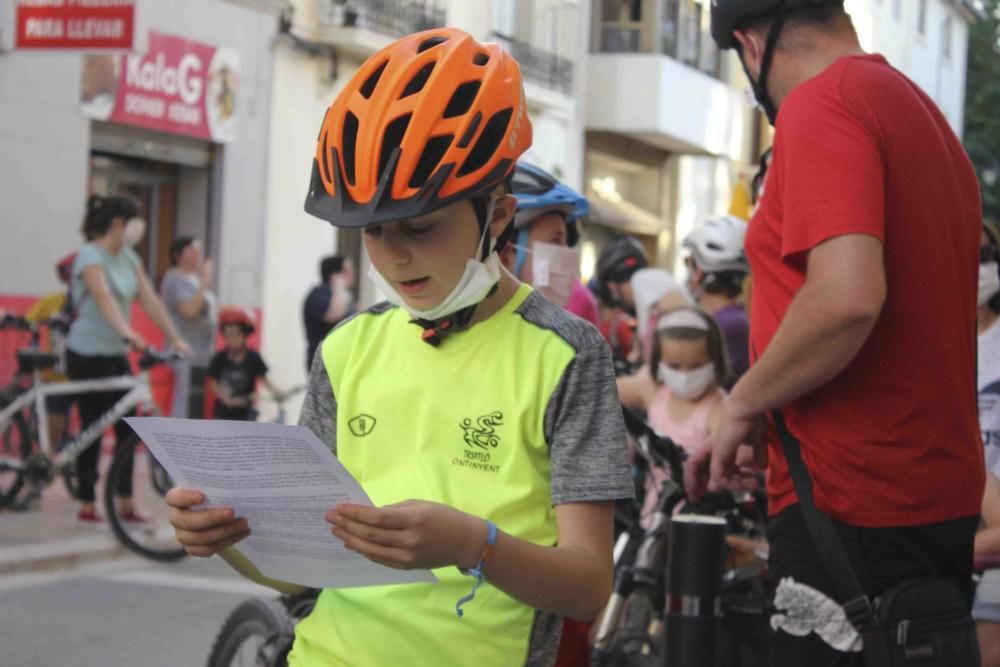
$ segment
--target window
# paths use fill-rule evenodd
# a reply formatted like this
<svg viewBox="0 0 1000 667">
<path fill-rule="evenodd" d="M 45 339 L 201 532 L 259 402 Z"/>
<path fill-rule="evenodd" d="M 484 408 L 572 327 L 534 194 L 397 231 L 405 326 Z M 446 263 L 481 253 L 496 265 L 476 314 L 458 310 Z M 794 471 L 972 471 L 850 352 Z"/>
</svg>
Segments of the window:
<svg viewBox="0 0 1000 667">
<path fill-rule="evenodd" d="M 952 19 L 949 17 L 942 22 L 941 49 L 943 58 L 947 59 L 951 59 L 952 43 Z"/>
<path fill-rule="evenodd" d="M 918 0 L 917 32 L 922 36 L 926 35 L 927 2 L 927 0 Z"/>
<path fill-rule="evenodd" d="M 701 29 L 701 4 L 695 0 L 685 0 L 681 3 L 680 38 L 677 58 L 686 65 L 697 68 L 699 64 Z"/>
<path fill-rule="evenodd" d="M 601 4 L 600 23 L 600 52 L 636 52 L 640 50 L 642 27 L 642 0 L 603 0 Z"/>
</svg>

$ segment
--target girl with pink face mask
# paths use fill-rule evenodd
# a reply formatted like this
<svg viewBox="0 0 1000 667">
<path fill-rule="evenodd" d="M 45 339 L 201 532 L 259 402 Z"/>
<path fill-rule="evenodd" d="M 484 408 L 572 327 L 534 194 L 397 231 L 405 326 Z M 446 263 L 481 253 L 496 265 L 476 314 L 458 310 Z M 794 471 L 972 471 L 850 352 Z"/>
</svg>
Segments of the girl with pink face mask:
<svg viewBox="0 0 1000 667">
<path fill-rule="evenodd" d="M 657 320 L 650 363 L 634 376 L 619 378 L 617 382 L 621 402 L 624 406 L 646 412 L 649 423 L 658 433 L 671 439 L 690 453 L 704 445 L 717 423 L 724 393 L 721 387 L 728 373 L 728 359 L 723 338 L 717 323 L 708 313 L 695 306 L 682 306 L 665 313 Z M 646 478 L 646 492 L 640 520 L 644 526 L 655 509 L 662 484 L 669 476 L 669 470 L 652 466 Z"/>
</svg>

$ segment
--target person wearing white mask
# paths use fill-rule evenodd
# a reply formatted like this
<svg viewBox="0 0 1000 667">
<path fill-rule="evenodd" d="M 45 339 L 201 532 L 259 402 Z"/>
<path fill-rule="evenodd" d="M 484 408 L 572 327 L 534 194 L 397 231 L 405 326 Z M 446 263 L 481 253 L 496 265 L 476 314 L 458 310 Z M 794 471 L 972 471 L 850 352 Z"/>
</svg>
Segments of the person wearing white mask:
<svg viewBox="0 0 1000 667">
<path fill-rule="evenodd" d="M 588 316 L 586 311 L 570 306 L 571 299 L 579 301 L 579 291 L 589 295 L 589 291 L 580 283 L 579 254 L 574 248 L 580 238 L 578 222 L 590 210 L 587 199 L 540 168 L 520 161 L 516 166 L 511 188 L 517 202 L 513 239 L 501 252 L 500 257 L 504 267 L 522 282 L 530 284 L 552 302 L 596 324 L 596 307 L 591 296 L 593 316 Z"/>
<path fill-rule="evenodd" d="M 160 288 L 161 296 L 175 325 L 192 347 L 195 356 L 171 364 L 174 374 L 173 402 L 171 412 L 172 417 L 201 417 L 203 413 L 206 374 L 210 359 L 214 351 L 217 308 L 216 298 L 211 288 L 213 270 L 212 261 L 204 257 L 201 241 L 187 236 L 175 239 L 169 248 L 173 266 L 164 274 Z"/>
<path fill-rule="evenodd" d="M 720 327 L 712 316 L 697 306 L 682 306 L 666 313 L 658 319 L 650 363 L 634 376 L 617 378 L 620 401 L 626 407 L 645 411 L 650 425 L 657 431 L 691 452 L 704 445 L 718 421 L 725 392 L 721 386 L 728 373 L 728 357 Z M 663 481 L 669 477 L 669 470 L 652 467 L 646 478 L 646 491 L 640 521 L 647 522 L 656 507 Z"/>
</svg>

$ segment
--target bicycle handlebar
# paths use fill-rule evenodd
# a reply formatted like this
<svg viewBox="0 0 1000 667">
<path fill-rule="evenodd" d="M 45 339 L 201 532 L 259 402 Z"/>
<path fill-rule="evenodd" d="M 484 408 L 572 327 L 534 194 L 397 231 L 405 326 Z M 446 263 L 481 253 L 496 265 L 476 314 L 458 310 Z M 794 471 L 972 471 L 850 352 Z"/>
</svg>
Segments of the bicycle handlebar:
<svg viewBox="0 0 1000 667">
<path fill-rule="evenodd" d="M 147 370 L 155 366 L 166 363 L 183 360 L 184 356 L 175 351 L 160 350 L 150 347 L 144 349 L 140 349 L 139 367 L 143 370 Z"/>
<path fill-rule="evenodd" d="M 0 330 L 7 329 L 12 329 L 36 333 L 42 327 L 47 327 L 51 329 L 58 329 L 64 333 L 68 331 L 69 327 L 69 323 L 63 318 L 51 318 L 35 322 L 30 320 L 23 316 L 7 313 L 2 317 L 0 317 Z"/>
</svg>

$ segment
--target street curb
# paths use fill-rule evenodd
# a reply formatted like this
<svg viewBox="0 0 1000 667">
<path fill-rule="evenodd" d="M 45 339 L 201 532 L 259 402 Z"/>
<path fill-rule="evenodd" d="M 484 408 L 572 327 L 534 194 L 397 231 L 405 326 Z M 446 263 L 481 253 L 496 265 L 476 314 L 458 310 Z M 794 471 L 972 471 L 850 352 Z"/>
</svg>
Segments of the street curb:
<svg viewBox="0 0 1000 667">
<path fill-rule="evenodd" d="M 119 556 L 128 553 L 111 535 L 96 535 L 71 538 L 55 542 L 33 543 L 0 548 L 0 576 L 23 572 L 43 571 L 61 568 L 85 562 Z"/>
</svg>

